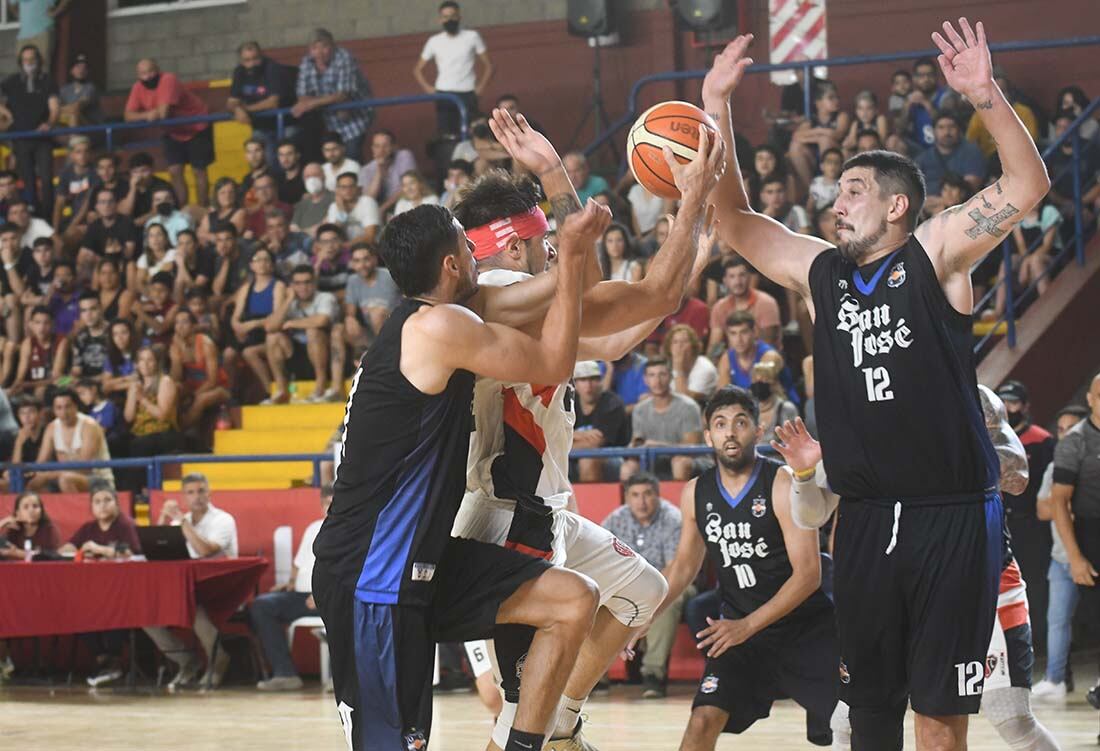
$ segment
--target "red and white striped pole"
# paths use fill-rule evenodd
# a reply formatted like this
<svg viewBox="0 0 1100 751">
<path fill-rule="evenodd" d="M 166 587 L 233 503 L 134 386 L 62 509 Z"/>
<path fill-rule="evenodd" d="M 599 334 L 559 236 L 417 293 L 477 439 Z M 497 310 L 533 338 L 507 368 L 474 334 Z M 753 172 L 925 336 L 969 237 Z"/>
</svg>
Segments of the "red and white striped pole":
<svg viewBox="0 0 1100 751">
<path fill-rule="evenodd" d="M 769 0 L 769 62 L 773 64 L 787 63 L 827 58 L 826 6 L 827 0 Z M 785 85 L 797 82 L 800 78 L 798 70 L 771 72 L 771 80 L 778 85 Z M 826 75 L 825 68 L 815 68 L 815 75 L 822 78 Z"/>
</svg>

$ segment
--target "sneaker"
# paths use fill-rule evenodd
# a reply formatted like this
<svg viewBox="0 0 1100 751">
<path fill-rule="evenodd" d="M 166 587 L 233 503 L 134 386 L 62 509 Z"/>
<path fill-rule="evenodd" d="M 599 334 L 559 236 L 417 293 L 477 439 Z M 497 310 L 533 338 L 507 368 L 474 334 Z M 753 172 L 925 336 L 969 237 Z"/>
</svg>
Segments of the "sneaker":
<svg viewBox="0 0 1100 751">
<path fill-rule="evenodd" d="M 174 677 L 167 685 L 168 691 L 173 691 L 192 686 L 194 685 L 200 673 L 200 666 L 197 660 L 192 660 L 181 665 L 178 671 Z"/>
<path fill-rule="evenodd" d="M 1095 709 L 1100 710 L 1100 682 L 1099 682 L 1091 688 L 1086 694 L 1086 698 L 1089 704 Z"/>
<path fill-rule="evenodd" d="M 11 678 L 15 670 L 14 665 L 9 655 L 0 664 L 0 679 L 6 680 Z"/>
<path fill-rule="evenodd" d="M 1033 686 L 1031 691 L 1033 699 L 1038 702 L 1064 703 L 1067 695 L 1067 688 L 1065 682 L 1054 683 L 1047 680 L 1043 680 Z"/>
<path fill-rule="evenodd" d="M 583 735 L 583 721 L 578 717 L 578 721 L 571 736 L 567 738 L 548 740 L 543 747 L 544 751 L 599 751 L 585 739 Z"/>
<path fill-rule="evenodd" d="M 663 682 L 655 676 L 643 674 L 643 686 L 642 699 L 652 699 L 665 698 L 667 694 L 666 688 Z"/>
<path fill-rule="evenodd" d="M 298 675 L 292 676 L 275 676 L 267 680 L 258 682 L 256 686 L 258 690 L 271 692 L 278 691 L 291 691 L 301 689 L 304 685 L 302 680 Z"/>
<path fill-rule="evenodd" d="M 200 682 L 201 687 L 208 687 L 212 689 L 220 687 L 222 683 L 230 662 L 230 657 L 228 653 L 220 649 L 212 667 L 208 667 Z"/>
<path fill-rule="evenodd" d="M 283 391 L 261 401 L 259 405 L 264 406 L 286 404 L 290 402 L 290 394 Z"/>
<path fill-rule="evenodd" d="M 123 671 L 117 667 L 110 667 L 102 670 L 93 676 L 89 676 L 86 680 L 87 685 L 92 688 L 96 688 L 100 686 L 105 685 L 119 679 L 123 676 Z"/>
<path fill-rule="evenodd" d="M 332 403 L 344 402 L 344 396 L 338 391 L 336 387 L 331 387 L 322 394 L 321 399 L 323 402 Z"/>
</svg>

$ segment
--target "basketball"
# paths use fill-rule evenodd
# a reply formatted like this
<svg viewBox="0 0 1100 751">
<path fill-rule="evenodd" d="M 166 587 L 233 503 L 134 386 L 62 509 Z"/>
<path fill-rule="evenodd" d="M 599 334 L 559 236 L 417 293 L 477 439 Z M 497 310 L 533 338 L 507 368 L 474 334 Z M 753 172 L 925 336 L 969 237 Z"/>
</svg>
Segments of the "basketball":
<svg viewBox="0 0 1100 751">
<path fill-rule="evenodd" d="M 713 118 L 695 105 L 681 101 L 669 101 L 655 105 L 642 114 L 631 127 L 627 143 L 628 162 L 635 179 L 648 191 L 663 198 L 678 199 L 680 195 L 662 152 L 662 147 L 667 145 L 680 163 L 686 163 L 695 157 L 698 149 L 700 125 L 705 125 L 709 130 L 709 135 L 715 139 L 720 137 L 717 125 Z"/>
</svg>

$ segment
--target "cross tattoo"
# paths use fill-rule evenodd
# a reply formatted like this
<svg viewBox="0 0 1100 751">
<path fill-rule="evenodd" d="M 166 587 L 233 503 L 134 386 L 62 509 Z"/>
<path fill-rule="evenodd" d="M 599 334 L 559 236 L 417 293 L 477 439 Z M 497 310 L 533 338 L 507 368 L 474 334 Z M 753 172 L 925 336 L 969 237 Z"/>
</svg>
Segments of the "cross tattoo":
<svg viewBox="0 0 1100 751">
<path fill-rule="evenodd" d="M 1002 210 L 987 218 L 976 208 L 968 212 L 968 216 L 975 221 L 976 226 L 966 230 L 967 236 L 972 239 L 977 239 L 980 234 L 984 232 L 995 238 L 999 238 L 1004 234 L 1004 230 L 999 227 L 1000 222 L 1020 212 L 1013 205 L 1007 204 Z"/>
</svg>

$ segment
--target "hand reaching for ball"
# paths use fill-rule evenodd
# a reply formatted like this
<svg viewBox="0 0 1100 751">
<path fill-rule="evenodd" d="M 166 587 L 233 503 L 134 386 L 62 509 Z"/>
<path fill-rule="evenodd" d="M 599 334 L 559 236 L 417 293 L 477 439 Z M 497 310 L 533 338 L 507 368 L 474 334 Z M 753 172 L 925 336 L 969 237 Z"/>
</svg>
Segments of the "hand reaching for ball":
<svg viewBox="0 0 1100 751">
<path fill-rule="evenodd" d="M 699 147 L 693 159 L 682 165 L 668 146 L 662 147 L 663 154 L 676 186 L 680 192 L 682 200 L 688 202 L 703 201 L 720 179 L 726 166 L 724 139 L 715 136 L 709 127 L 699 126 Z"/>
</svg>

